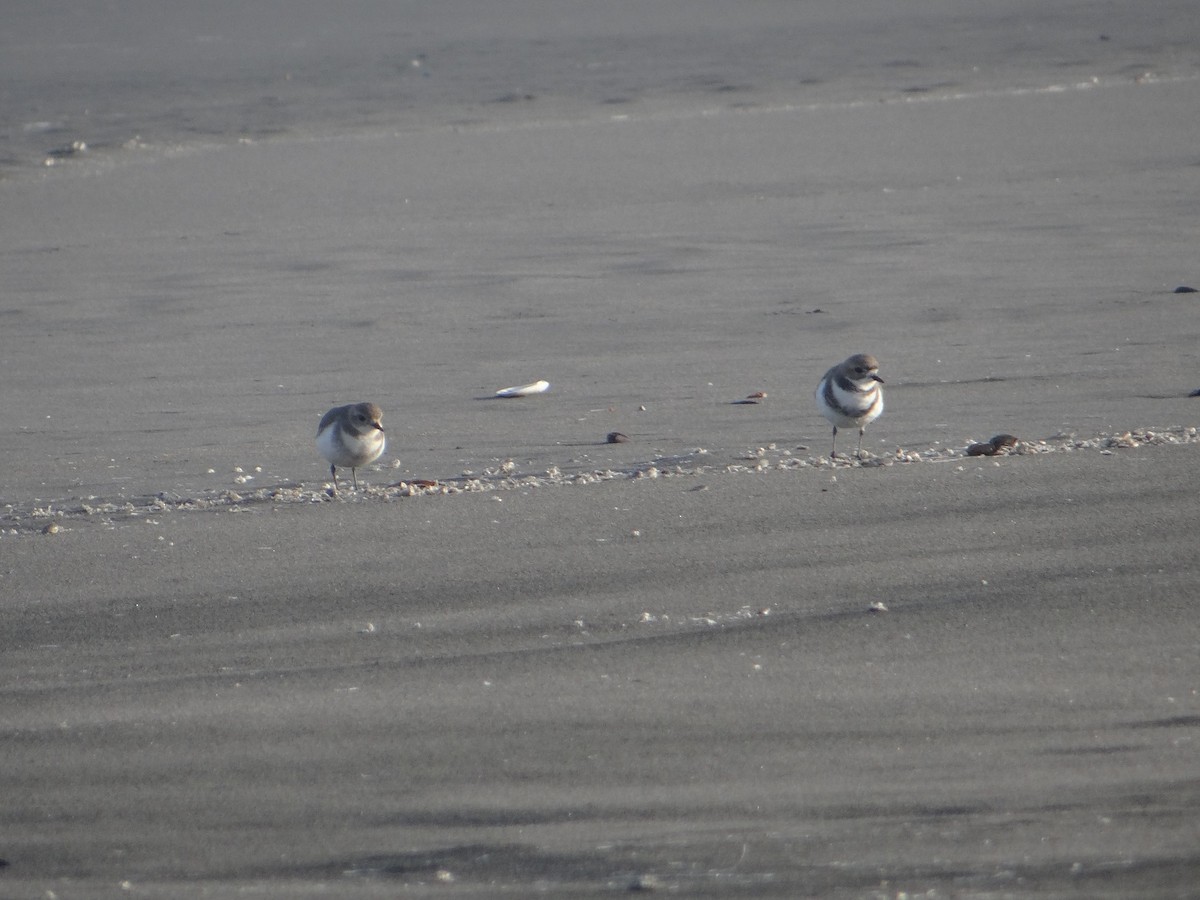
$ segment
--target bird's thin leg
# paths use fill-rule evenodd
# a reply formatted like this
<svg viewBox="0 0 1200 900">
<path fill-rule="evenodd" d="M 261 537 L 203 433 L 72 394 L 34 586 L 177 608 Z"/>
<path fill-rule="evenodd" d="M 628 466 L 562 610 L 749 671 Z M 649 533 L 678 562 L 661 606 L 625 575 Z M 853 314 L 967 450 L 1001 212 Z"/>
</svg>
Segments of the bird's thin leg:
<svg viewBox="0 0 1200 900">
<path fill-rule="evenodd" d="M 832 431 L 832 437 L 831 452 L 830 456 L 832 460 L 836 458 L 836 438 L 838 429 L 836 425 L 834 425 Z"/>
<path fill-rule="evenodd" d="M 860 459 L 862 454 L 861 443 L 865 432 L 865 428 L 859 428 L 859 434 L 856 454 Z"/>
<path fill-rule="evenodd" d="M 356 475 L 356 469 L 352 467 L 352 477 L 355 491 L 357 492 L 359 488 L 358 487 Z"/>
<path fill-rule="evenodd" d="M 334 488 L 334 492 L 337 493 L 338 489 L 336 470 L 336 465 L 331 465 L 330 470 Z"/>
</svg>

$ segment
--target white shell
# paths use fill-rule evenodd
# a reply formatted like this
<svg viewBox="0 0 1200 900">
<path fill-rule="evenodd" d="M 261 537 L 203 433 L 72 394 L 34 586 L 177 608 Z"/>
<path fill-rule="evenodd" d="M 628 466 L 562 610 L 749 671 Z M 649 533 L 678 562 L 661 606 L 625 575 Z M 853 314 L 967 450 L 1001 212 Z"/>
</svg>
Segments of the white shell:
<svg viewBox="0 0 1200 900">
<path fill-rule="evenodd" d="M 539 381 L 524 385 L 510 387 L 497 391 L 495 396 L 500 397 L 521 397 L 544 392 L 548 390 L 550 386 L 549 382 L 540 379 Z"/>
</svg>

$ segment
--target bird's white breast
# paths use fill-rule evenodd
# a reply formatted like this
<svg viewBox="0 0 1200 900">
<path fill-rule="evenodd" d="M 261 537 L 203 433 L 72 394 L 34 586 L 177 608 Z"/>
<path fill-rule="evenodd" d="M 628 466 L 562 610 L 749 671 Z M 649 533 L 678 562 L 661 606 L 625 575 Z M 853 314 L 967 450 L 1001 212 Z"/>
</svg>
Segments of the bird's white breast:
<svg viewBox="0 0 1200 900">
<path fill-rule="evenodd" d="M 830 384 L 831 376 L 827 376 L 820 384 L 815 394 L 816 401 L 826 419 L 835 425 L 843 427 L 857 426 L 862 427 L 879 417 L 883 411 L 883 396 L 878 384 L 874 382 L 866 392 L 848 391 L 841 388 L 834 379 Z M 827 383 L 836 405 L 831 407 L 826 397 Z"/>
<path fill-rule="evenodd" d="M 387 443 L 383 431 L 373 430 L 362 437 L 346 432 L 335 421 L 319 433 L 316 441 L 318 449 L 322 456 L 332 464 L 343 467 L 358 467 L 372 461 L 382 454 Z"/>
</svg>

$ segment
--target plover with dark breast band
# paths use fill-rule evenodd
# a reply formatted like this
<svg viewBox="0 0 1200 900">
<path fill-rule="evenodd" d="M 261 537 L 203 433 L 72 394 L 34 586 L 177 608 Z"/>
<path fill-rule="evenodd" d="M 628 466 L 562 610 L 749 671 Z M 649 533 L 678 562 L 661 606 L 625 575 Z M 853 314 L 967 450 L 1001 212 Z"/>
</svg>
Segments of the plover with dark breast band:
<svg viewBox="0 0 1200 900">
<path fill-rule="evenodd" d="M 836 438 L 839 427 L 857 427 L 859 432 L 857 455 L 861 455 L 861 443 L 866 426 L 883 412 L 884 405 L 881 387 L 884 382 L 877 373 L 878 363 L 874 357 L 866 354 L 856 354 L 828 370 L 820 381 L 815 393 L 818 408 L 833 427 L 833 441 L 830 457 L 836 459 Z"/>
<path fill-rule="evenodd" d="M 320 420 L 316 440 L 318 450 L 325 459 L 330 462 L 330 472 L 337 492 L 337 467 L 351 467 L 354 489 L 358 490 L 356 469 L 372 462 L 383 453 L 386 443 L 384 430 L 381 424 L 382 410 L 375 403 L 359 403 L 330 409 Z"/>
</svg>

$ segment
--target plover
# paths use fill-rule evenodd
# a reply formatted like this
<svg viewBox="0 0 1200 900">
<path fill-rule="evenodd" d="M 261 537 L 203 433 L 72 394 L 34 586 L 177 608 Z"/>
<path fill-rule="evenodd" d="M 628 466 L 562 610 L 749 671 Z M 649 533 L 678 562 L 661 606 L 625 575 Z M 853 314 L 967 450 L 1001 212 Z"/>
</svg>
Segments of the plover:
<svg viewBox="0 0 1200 900">
<path fill-rule="evenodd" d="M 354 486 L 357 491 L 356 468 L 366 465 L 378 458 L 384 451 L 386 442 L 383 428 L 381 424 L 382 410 L 375 403 L 360 403 L 332 408 L 320 420 L 316 439 L 317 447 L 322 456 L 330 462 L 330 472 L 337 491 L 337 467 L 351 467 Z"/>
<path fill-rule="evenodd" d="M 866 354 L 856 354 L 828 370 L 820 381 L 815 393 L 818 408 L 833 427 L 833 441 L 830 457 L 836 458 L 836 438 L 839 427 L 857 427 L 859 432 L 857 454 L 861 456 L 861 442 L 866 426 L 883 412 L 884 402 L 880 386 L 885 382 L 877 375 L 878 363 L 874 357 Z"/>
</svg>

